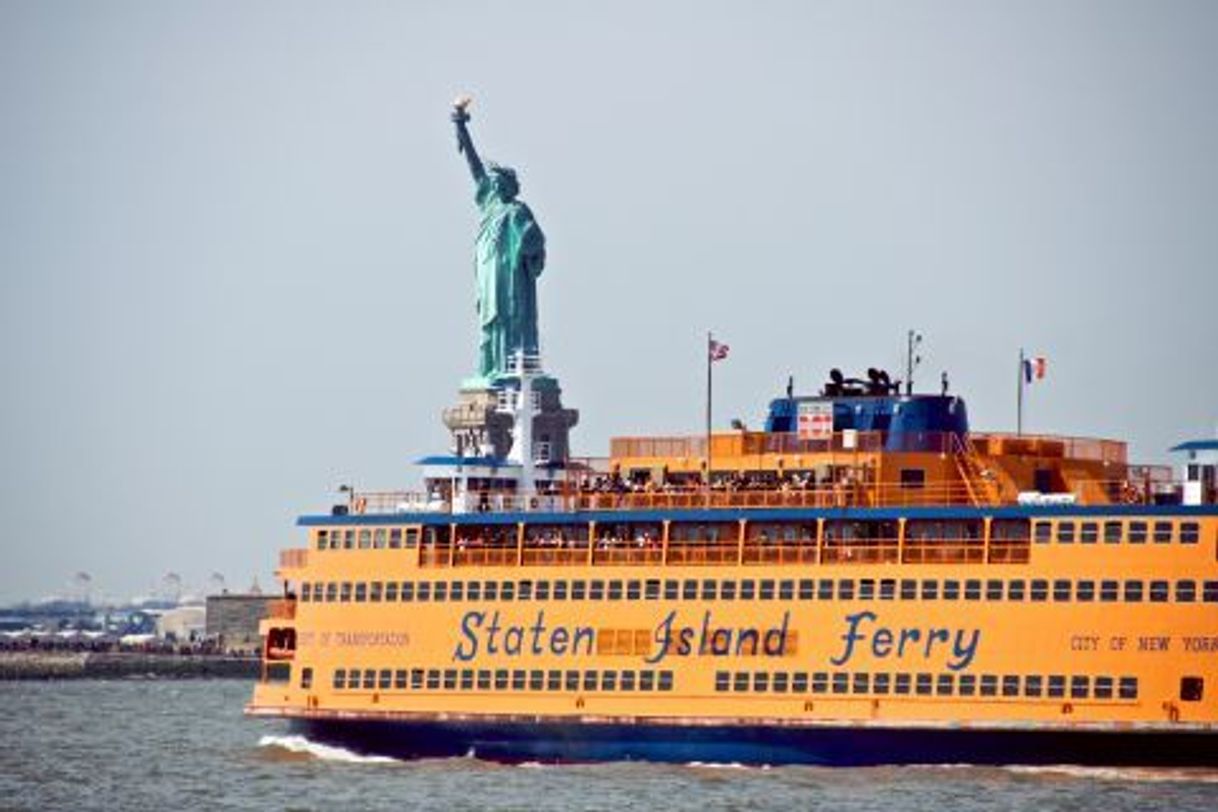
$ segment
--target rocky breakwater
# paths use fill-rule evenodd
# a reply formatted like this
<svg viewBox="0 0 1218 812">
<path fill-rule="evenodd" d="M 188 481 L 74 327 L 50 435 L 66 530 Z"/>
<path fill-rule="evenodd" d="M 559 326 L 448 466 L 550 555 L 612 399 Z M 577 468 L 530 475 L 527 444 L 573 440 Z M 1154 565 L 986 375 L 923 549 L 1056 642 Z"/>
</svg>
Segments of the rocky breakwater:
<svg viewBox="0 0 1218 812">
<path fill-rule="evenodd" d="M 0 680 L 103 679 L 130 678 L 154 678 L 173 679 L 196 678 L 257 678 L 261 664 L 256 658 L 206 654 L 185 654 L 126 652 L 26 651 L 0 651 Z"/>
</svg>

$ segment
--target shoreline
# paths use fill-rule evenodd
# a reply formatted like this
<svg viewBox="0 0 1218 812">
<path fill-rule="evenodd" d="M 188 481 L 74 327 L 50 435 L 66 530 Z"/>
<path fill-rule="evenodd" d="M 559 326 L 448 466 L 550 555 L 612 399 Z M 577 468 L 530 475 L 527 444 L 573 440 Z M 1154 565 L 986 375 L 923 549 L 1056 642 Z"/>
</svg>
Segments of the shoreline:
<svg viewBox="0 0 1218 812">
<path fill-rule="evenodd" d="M 225 678 L 256 679 L 260 672 L 260 662 L 257 658 L 204 654 L 154 654 L 138 652 L 97 652 L 22 651 L 18 652 L 0 652 L 0 682 L 39 680 L 151 678 L 187 679 L 204 679 Z"/>
</svg>

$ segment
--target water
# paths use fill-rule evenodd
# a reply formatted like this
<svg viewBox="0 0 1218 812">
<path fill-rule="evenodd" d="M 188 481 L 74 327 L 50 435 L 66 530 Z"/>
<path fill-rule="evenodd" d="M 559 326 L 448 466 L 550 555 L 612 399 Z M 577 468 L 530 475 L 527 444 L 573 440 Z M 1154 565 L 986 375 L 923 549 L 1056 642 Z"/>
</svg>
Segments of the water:
<svg viewBox="0 0 1218 812">
<path fill-rule="evenodd" d="M 366 758 L 294 737 L 281 722 L 243 718 L 240 709 L 249 695 L 249 684 L 233 680 L 210 681 L 90 681 L 47 683 L 0 683 L 0 810 L 103 809 L 107 810 L 242 809 L 341 810 L 351 809 L 522 810 L 615 810 L 660 808 L 678 810 L 905 810 L 1102 809 L 1106 812 L 1151 809 L 1214 811 L 1218 806 L 1218 771 L 1043 768 L 920 767 L 840 769 L 802 767 L 746 768 L 729 765 L 670 766 L 626 763 L 572 766 L 499 766 L 468 758 L 411 762 Z"/>
</svg>

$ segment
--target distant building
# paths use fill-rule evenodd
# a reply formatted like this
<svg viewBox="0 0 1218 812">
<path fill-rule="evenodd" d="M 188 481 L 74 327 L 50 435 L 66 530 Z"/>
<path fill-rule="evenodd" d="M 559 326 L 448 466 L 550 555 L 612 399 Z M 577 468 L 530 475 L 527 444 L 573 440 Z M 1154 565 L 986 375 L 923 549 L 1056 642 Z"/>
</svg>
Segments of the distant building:
<svg viewBox="0 0 1218 812">
<path fill-rule="evenodd" d="M 156 636 L 165 639 L 171 639 L 180 643 L 193 642 L 203 637 L 206 631 L 206 608 L 202 605 L 187 605 L 177 607 L 165 612 L 158 617 L 156 623 Z"/>
<path fill-rule="evenodd" d="M 1186 442 L 1173 447 L 1170 451 L 1184 455 L 1180 470 L 1183 487 L 1182 501 L 1186 505 L 1215 504 L 1218 500 L 1218 439 L 1203 439 Z"/>
<path fill-rule="evenodd" d="M 259 622 L 267 616 L 269 607 L 277 598 L 260 594 L 224 594 L 208 596 L 206 603 L 206 633 L 209 638 L 216 639 L 223 649 L 232 651 L 255 652 L 260 650 Z"/>
</svg>

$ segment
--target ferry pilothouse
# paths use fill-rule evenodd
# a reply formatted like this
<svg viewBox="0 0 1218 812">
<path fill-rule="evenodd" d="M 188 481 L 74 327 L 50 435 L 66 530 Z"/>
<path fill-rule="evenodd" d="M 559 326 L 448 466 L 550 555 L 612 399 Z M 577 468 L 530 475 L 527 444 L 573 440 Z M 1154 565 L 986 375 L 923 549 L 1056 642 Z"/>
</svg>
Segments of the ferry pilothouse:
<svg viewBox="0 0 1218 812">
<path fill-rule="evenodd" d="M 879 375 L 853 388 L 835 375 L 816 396 L 782 396 L 771 402 L 764 431 L 716 432 L 709 438 L 713 469 L 706 485 L 707 437 L 616 437 L 607 459 L 550 459 L 530 436 L 537 412 L 537 360 L 519 359 L 495 413 L 510 419 L 514 450 L 501 457 L 482 447 L 424 459 L 423 492 L 351 492 L 327 514 L 299 518 L 308 545 L 282 552 L 278 572 L 287 594 L 264 623 L 266 664 L 247 713 L 288 718 L 308 735 L 364 750 L 406 756 L 476 755 L 501 760 L 647 760 L 849 764 L 920 762 L 1136 764 L 1218 764 L 1218 524 L 1215 483 L 1218 442 L 1185 443 L 1180 480 L 1168 468 L 1130 465 L 1121 441 L 971 432 L 964 400 L 947 394 L 900 394 Z"/>
</svg>

